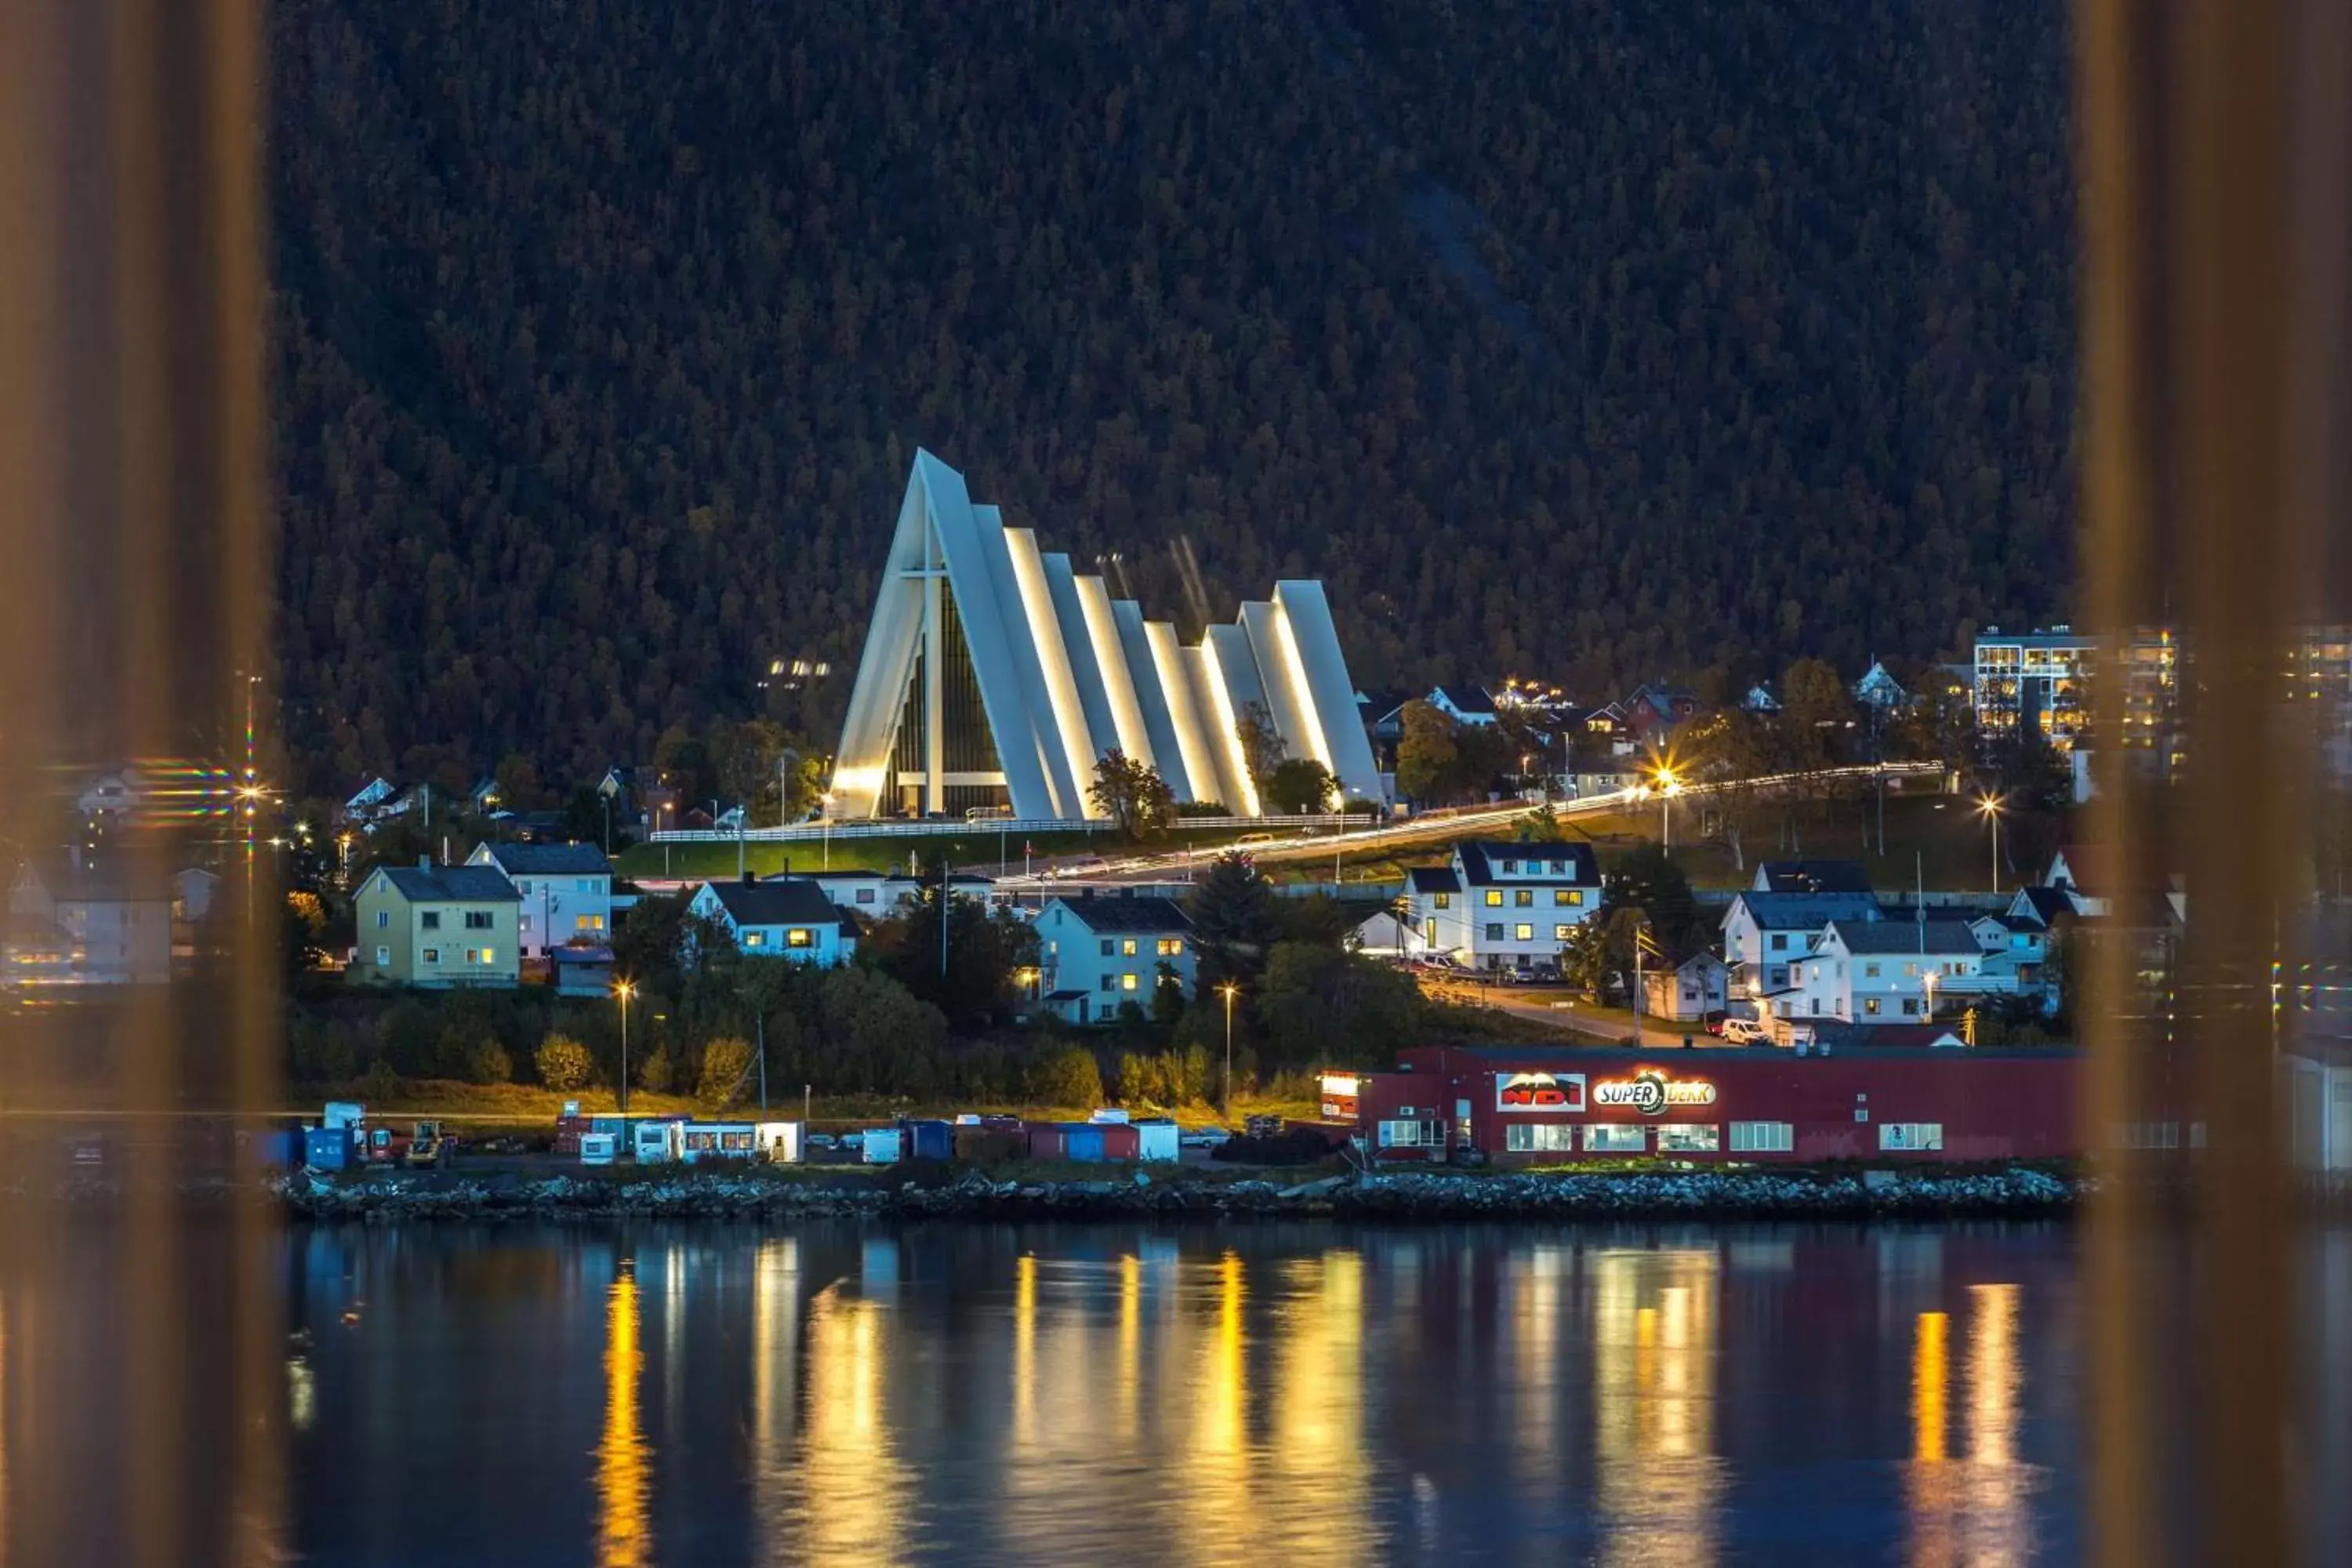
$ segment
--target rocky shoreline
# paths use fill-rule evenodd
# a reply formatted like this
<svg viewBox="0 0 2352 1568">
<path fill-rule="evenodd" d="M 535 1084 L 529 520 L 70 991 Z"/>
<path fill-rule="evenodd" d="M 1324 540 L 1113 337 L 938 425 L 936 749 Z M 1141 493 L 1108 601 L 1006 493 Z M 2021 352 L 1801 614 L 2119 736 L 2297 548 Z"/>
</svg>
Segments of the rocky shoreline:
<svg viewBox="0 0 2352 1568">
<path fill-rule="evenodd" d="M 373 1173 L 354 1180 L 292 1172 L 269 1182 L 289 1217 L 310 1221 L 374 1223 L 815 1218 L 946 1219 L 1326 1218 L 1408 1222 L 1476 1219 L 1776 1218 L 1934 1219 L 1958 1215 L 2044 1217 L 2070 1213 L 2084 1192 L 2081 1180 L 2025 1166 L 1962 1173 L 1731 1172 L 1508 1174 L 1413 1173 L 1291 1183 L 1253 1180 L 1212 1182 L 1153 1176 L 1144 1181 L 997 1182 L 977 1172 L 940 1184 L 829 1184 L 739 1173 L 697 1172 L 629 1179 L 567 1175 L 472 1177 L 448 1173 Z"/>
</svg>

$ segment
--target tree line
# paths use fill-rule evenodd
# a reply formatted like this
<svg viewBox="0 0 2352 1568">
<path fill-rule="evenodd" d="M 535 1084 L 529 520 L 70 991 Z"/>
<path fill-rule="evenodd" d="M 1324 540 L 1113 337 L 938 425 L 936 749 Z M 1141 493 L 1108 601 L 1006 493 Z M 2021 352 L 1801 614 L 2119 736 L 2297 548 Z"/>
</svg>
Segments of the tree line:
<svg viewBox="0 0 2352 1568">
<path fill-rule="evenodd" d="M 1790 7 L 1759 0 L 1265 6 L 1242 0 L 828 0 L 520 7 L 473 0 L 389 10 L 348 0 L 287 0 L 269 10 L 272 389 L 282 524 L 277 696 L 298 790 L 521 756 L 551 783 L 652 757 L 669 728 L 755 716 L 823 742 L 837 722 L 915 445 L 964 468 L 975 494 L 1194 630 L 1286 574 L 1323 578 L 1360 683 L 1544 672 L 1588 700 L 1663 674 L 1739 679 L 1804 655 L 1858 668 L 1874 653 L 1928 657 L 2063 603 L 2069 574 L 2074 379 L 2064 8 L 2054 3 Z"/>
</svg>

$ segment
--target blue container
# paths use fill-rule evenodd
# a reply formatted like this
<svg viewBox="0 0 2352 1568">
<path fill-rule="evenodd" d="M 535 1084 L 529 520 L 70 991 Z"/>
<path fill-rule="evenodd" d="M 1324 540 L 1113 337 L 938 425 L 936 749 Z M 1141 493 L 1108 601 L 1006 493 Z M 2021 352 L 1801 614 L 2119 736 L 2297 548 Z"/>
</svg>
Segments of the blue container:
<svg viewBox="0 0 2352 1568">
<path fill-rule="evenodd" d="M 1065 1159 L 1074 1163 L 1102 1163 L 1106 1157 L 1103 1130 L 1099 1125 L 1074 1123 L 1066 1125 Z"/>
<path fill-rule="evenodd" d="M 305 1130 L 303 1156 L 305 1164 L 313 1169 L 324 1171 L 341 1171 L 348 1168 L 351 1163 L 352 1142 L 349 1128 L 312 1128 Z"/>
<path fill-rule="evenodd" d="M 292 1168 L 303 1163 L 307 1153 L 305 1132 L 300 1127 L 268 1129 L 256 1135 L 252 1145 L 257 1162 L 265 1168 Z"/>
<path fill-rule="evenodd" d="M 900 1125 L 907 1137 L 903 1153 L 906 1158 L 917 1160 L 951 1161 L 954 1155 L 953 1124 L 939 1120 L 906 1120 Z"/>
</svg>

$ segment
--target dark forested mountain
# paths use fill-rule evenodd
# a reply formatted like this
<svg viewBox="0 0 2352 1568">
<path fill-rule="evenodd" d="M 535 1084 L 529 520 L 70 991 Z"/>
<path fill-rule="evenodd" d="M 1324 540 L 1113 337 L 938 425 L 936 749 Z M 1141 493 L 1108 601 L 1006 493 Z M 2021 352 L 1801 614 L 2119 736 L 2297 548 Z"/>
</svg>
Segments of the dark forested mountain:
<svg viewBox="0 0 2352 1568">
<path fill-rule="evenodd" d="M 2062 604 L 2071 569 L 2072 250 L 2063 17 L 2059 1 L 1776 0 L 280 0 L 272 9 L 277 428 L 284 495 L 283 692 L 289 741 L 328 781 L 454 754 L 535 753 L 551 777 L 646 755 L 667 725 L 760 709 L 822 733 L 836 715 L 914 445 L 965 468 L 977 493 L 1083 560 L 1115 552 L 1133 590 L 1192 626 L 1287 573 L 1324 576 L 1361 681 L 1539 671 L 1587 696 L 1619 679 L 1947 649 L 1977 620 L 2021 619 Z M 756 686 L 772 658 L 831 658 L 835 679 L 790 694 Z"/>
</svg>

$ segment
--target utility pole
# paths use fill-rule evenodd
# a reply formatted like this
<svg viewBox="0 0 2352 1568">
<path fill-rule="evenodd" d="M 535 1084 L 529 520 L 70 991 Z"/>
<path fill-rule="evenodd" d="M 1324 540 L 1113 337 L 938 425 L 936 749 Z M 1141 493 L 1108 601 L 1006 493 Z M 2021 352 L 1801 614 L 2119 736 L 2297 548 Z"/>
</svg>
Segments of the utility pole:
<svg viewBox="0 0 2352 1568">
<path fill-rule="evenodd" d="M 943 980 L 949 972 L 950 908 L 951 865 L 944 855 L 940 863 L 940 879 L 939 898 L 939 912 L 940 931 L 940 973 Z"/>
<path fill-rule="evenodd" d="M 759 1068 L 760 1101 L 763 1118 L 768 1107 L 768 1099 L 764 1039 L 764 1010 L 755 1013 L 755 1027 Z"/>
</svg>

